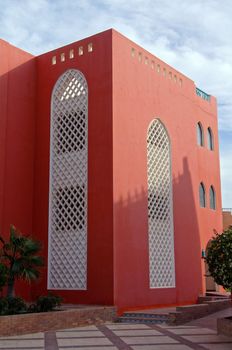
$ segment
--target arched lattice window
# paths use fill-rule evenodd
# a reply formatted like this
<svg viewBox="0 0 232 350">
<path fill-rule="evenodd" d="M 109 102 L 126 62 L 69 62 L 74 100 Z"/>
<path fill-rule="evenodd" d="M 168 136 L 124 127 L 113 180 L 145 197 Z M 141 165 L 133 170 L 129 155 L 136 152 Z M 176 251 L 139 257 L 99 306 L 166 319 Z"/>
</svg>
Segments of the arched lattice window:
<svg viewBox="0 0 232 350">
<path fill-rule="evenodd" d="M 209 194 L 210 200 L 210 208 L 214 210 L 216 209 L 216 200 L 215 191 L 213 187 L 214 186 L 210 186 Z"/>
<path fill-rule="evenodd" d="M 58 80 L 53 89 L 51 107 L 50 175 L 49 218 L 49 240 L 48 285 L 48 289 L 86 289 L 87 272 L 86 268 L 87 264 L 87 151 L 88 93 L 87 83 L 82 73 L 73 69 L 69 69 Z"/>
<path fill-rule="evenodd" d="M 199 198 L 200 206 L 202 207 L 206 207 L 206 203 L 205 192 L 205 188 L 203 183 L 200 183 L 199 188 Z"/>
<path fill-rule="evenodd" d="M 198 122 L 197 125 L 197 144 L 200 146 L 204 146 L 204 139 L 203 128 L 200 122 Z"/>
<path fill-rule="evenodd" d="M 207 140 L 208 148 L 209 150 L 213 150 L 214 149 L 213 140 L 213 136 L 211 128 L 209 127 L 207 130 Z"/>
<path fill-rule="evenodd" d="M 172 185 L 171 163 L 170 150 L 170 141 L 166 130 L 162 123 L 157 118 L 151 122 L 148 129 L 147 138 L 147 150 L 148 172 L 148 222 L 149 246 L 150 288 L 158 288 L 175 287 L 174 245 L 173 214 Z"/>
</svg>

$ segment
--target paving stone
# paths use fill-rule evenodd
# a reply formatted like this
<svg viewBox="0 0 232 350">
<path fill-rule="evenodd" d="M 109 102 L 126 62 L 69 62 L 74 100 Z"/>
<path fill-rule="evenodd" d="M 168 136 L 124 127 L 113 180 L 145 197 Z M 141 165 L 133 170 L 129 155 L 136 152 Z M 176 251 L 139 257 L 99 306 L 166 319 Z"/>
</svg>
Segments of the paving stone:
<svg viewBox="0 0 232 350">
<path fill-rule="evenodd" d="M 28 340 L 17 338 L 19 339 L 0 339 L 0 349 L 9 349 L 7 348 L 18 349 L 16 348 L 26 349 L 37 348 L 44 349 L 44 340 L 42 339 L 37 339 L 39 340 L 32 339 Z"/>
<path fill-rule="evenodd" d="M 130 345 L 143 344 L 151 344 L 174 343 L 180 343 L 170 337 L 166 336 L 160 336 L 156 335 L 158 336 L 135 337 L 121 337 L 121 338 L 125 343 Z"/>
<path fill-rule="evenodd" d="M 213 350 L 231 350 L 232 348 L 232 344 L 220 343 L 216 343 L 218 344 L 198 344 L 200 345 L 204 348 L 206 349 Z"/>
<path fill-rule="evenodd" d="M 133 324 L 106 324 L 105 326 L 111 330 L 126 329 L 150 329 L 150 327 L 146 325 L 142 324 L 135 324 L 137 325 Z"/>
<path fill-rule="evenodd" d="M 100 346 L 109 345 L 113 345 L 111 341 L 107 338 L 103 337 L 102 338 L 98 337 L 99 338 L 73 338 L 61 339 L 57 339 L 58 345 L 60 349 L 60 347 L 71 346 L 93 346 L 97 345 Z"/>
<path fill-rule="evenodd" d="M 30 339 L 28 340 L 33 339 L 44 339 L 44 333 L 41 332 L 41 333 L 26 334 L 22 335 L 8 336 L 4 336 L 0 337 L 0 340 L 9 339 Z"/>
<path fill-rule="evenodd" d="M 194 343 L 208 343 L 212 342 L 215 343 L 230 342 L 231 344 L 231 350 L 232 348 L 232 337 L 230 337 L 219 335 L 209 334 L 211 335 L 199 335 L 183 336 L 183 338 L 188 340 Z"/>
<path fill-rule="evenodd" d="M 178 344 L 160 344 L 158 345 L 144 345 L 132 346 L 131 348 L 134 350 L 189 350 L 193 348 L 186 346 L 188 345 Z"/>
<path fill-rule="evenodd" d="M 172 326 L 165 324 L 159 324 L 156 326 L 166 329 L 178 329 L 176 328 L 180 329 L 179 328 L 183 329 L 188 328 L 198 328 L 195 326 L 183 326 L 185 325 L 177 326 Z"/>
<path fill-rule="evenodd" d="M 77 331 L 67 332 L 56 332 L 56 335 L 57 339 L 64 338 L 74 338 L 79 337 L 77 338 L 83 337 L 81 338 L 96 337 L 104 337 L 103 333 L 97 330 L 95 331 L 96 330 L 91 331 L 93 330 L 80 331 L 76 330 Z"/>
<path fill-rule="evenodd" d="M 59 350 L 118 350 L 118 348 L 113 346 L 106 346 L 96 347 L 92 346 L 94 347 L 86 347 L 82 348 L 78 347 L 59 347 Z M 185 350 L 184 348 L 183 350 Z"/>
<path fill-rule="evenodd" d="M 66 332 L 79 331 L 83 331 L 88 330 L 86 331 L 93 330 L 97 330 L 97 327 L 94 325 L 88 325 L 90 326 L 81 327 L 71 328 L 60 330 L 58 331 L 61 332 Z"/>
<path fill-rule="evenodd" d="M 169 329 L 169 331 L 175 334 L 182 335 L 198 335 L 206 334 L 204 335 L 211 334 L 217 334 L 216 331 L 210 329 L 204 328 L 185 328 L 187 329 L 180 328 L 182 329 L 179 328 L 175 329 Z"/>
<path fill-rule="evenodd" d="M 150 329 L 145 329 L 141 330 L 135 329 L 131 329 L 133 330 L 115 330 L 113 331 L 116 335 L 120 337 L 125 336 L 143 336 L 162 335 L 162 333 L 158 331 Z"/>
</svg>

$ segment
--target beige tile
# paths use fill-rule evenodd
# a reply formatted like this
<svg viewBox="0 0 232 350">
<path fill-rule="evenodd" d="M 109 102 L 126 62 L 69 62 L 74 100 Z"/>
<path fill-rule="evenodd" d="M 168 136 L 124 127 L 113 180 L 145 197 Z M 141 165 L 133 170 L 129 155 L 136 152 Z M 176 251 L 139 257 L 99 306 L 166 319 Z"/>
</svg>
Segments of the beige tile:
<svg viewBox="0 0 232 350">
<path fill-rule="evenodd" d="M 195 335 L 200 334 L 198 335 L 207 334 L 217 334 L 217 332 L 213 330 L 205 328 L 192 328 L 194 329 L 189 328 L 187 329 L 169 329 L 169 331 L 175 334 L 180 335 Z"/>
<path fill-rule="evenodd" d="M 92 346 L 94 347 L 85 347 L 82 349 L 79 347 L 70 347 L 66 348 L 68 347 L 62 348 L 64 347 L 59 347 L 59 350 L 118 350 L 118 348 L 113 346 L 106 346 L 96 347 Z M 185 350 L 184 348 L 183 350 Z"/>
<path fill-rule="evenodd" d="M 110 324 L 106 325 L 106 327 L 112 330 L 130 329 L 150 329 L 147 325 L 141 324 Z"/>
<path fill-rule="evenodd" d="M 69 338 L 65 339 L 57 339 L 58 345 L 60 349 L 60 347 L 71 346 L 96 346 L 96 345 L 100 346 L 109 345 L 113 345 L 108 338 Z"/>
<path fill-rule="evenodd" d="M 231 343 L 227 344 L 229 343 L 219 343 L 215 344 L 199 344 L 204 348 L 210 350 L 230 350 L 232 349 L 232 345 Z"/>
<path fill-rule="evenodd" d="M 85 331 L 81 331 L 63 332 L 56 332 L 56 337 L 59 338 L 71 338 L 75 337 L 77 338 L 81 337 L 85 338 L 90 337 L 104 337 L 103 333 L 99 331 L 95 330 L 91 331 L 92 330 L 87 331 L 87 330 Z"/>
<path fill-rule="evenodd" d="M 163 328 L 174 329 L 178 329 L 180 328 L 182 329 L 189 328 L 187 329 L 192 328 L 198 328 L 195 326 L 176 326 L 174 325 L 170 326 L 172 325 L 162 324 L 158 324 L 157 326 Z"/>
<path fill-rule="evenodd" d="M 15 349 L 19 348 L 24 349 L 38 348 L 42 348 L 43 350 L 44 345 L 44 341 L 43 339 L 35 340 L 16 339 L 9 339 L 1 340 L 0 338 L 0 349 L 4 349 L 11 348 Z"/>
<path fill-rule="evenodd" d="M 201 343 L 216 342 L 220 343 L 221 342 L 231 342 L 231 350 L 232 348 L 232 338 L 220 335 L 216 335 L 212 334 L 213 335 L 197 335 L 187 336 L 183 336 L 183 338 L 188 340 L 194 343 Z"/>
<path fill-rule="evenodd" d="M 134 350 L 188 350 L 193 349 L 185 345 L 179 344 L 159 344 L 157 345 L 144 345 L 132 346 L 131 348 Z"/>
<path fill-rule="evenodd" d="M 44 339 L 44 333 L 35 333 L 31 334 L 18 335 L 12 336 L 4 336 L 0 337 L 0 340 L 9 339 L 13 339 L 11 340 L 16 339 Z"/>
<path fill-rule="evenodd" d="M 120 337 L 125 336 L 146 336 L 164 335 L 160 332 L 155 330 L 149 329 L 144 329 L 140 330 L 134 329 L 136 330 L 131 329 L 133 330 L 115 330 L 113 331 L 116 335 Z"/>
<path fill-rule="evenodd" d="M 85 330 L 89 331 L 87 330 L 98 330 L 98 328 L 96 326 L 92 325 L 88 326 L 81 327 L 71 328 L 60 330 L 58 331 L 61 332 L 69 332 L 83 330 L 83 331 Z"/>
<path fill-rule="evenodd" d="M 158 336 L 157 334 L 157 336 L 135 337 L 121 337 L 121 338 L 125 343 L 130 345 L 143 344 L 149 344 L 149 345 L 153 344 L 172 343 L 177 343 L 179 342 L 167 336 Z"/>
</svg>

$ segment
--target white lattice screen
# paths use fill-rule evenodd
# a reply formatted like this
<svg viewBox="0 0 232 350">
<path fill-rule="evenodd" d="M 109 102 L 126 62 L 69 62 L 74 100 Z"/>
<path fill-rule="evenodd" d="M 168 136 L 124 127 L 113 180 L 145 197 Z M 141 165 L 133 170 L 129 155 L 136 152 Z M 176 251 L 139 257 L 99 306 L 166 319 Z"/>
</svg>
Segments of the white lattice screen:
<svg viewBox="0 0 232 350">
<path fill-rule="evenodd" d="M 70 69 L 61 76 L 55 85 L 52 96 L 51 133 L 50 162 L 50 182 L 49 215 L 49 256 L 48 279 L 48 288 L 53 289 L 86 289 L 87 271 L 87 163 L 88 151 L 87 147 L 88 101 L 88 90 L 86 81 L 82 73 L 74 69 Z"/>
<path fill-rule="evenodd" d="M 147 141 L 148 171 L 148 216 L 149 238 L 149 253 L 150 275 L 150 288 L 160 288 L 175 287 L 174 247 L 173 217 L 172 184 L 170 150 L 170 144 L 168 135 L 162 123 L 158 119 L 154 119 L 150 125 L 148 130 Z"/>
</svg>

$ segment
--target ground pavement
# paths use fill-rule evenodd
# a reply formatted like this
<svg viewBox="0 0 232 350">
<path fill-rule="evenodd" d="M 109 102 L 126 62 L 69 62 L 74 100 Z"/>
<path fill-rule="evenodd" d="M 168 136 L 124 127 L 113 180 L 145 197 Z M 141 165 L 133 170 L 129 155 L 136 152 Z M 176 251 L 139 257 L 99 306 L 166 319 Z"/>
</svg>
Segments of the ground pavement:
<svg viewBox="0 0 232 350">
<path fill-rule="evenodd" d="M 185 350 L 193 349 L 198 350 L 232 350 L 232 337 L 221 336 L 217 335 L 216 328 L 216 317 L 232 316 L 232 308 L 211 315 L 180 326 L 133 324 L 107 324 L 96 326 L 94 325 L 80 328 L 60 330 L 61 331 L 30 334 L 21 336 L 5 337 L 0 337 L 0 349 L 17 350 L 26 350 L 30 349 L 37 350 L 115 350 Z"/>
</svg>

